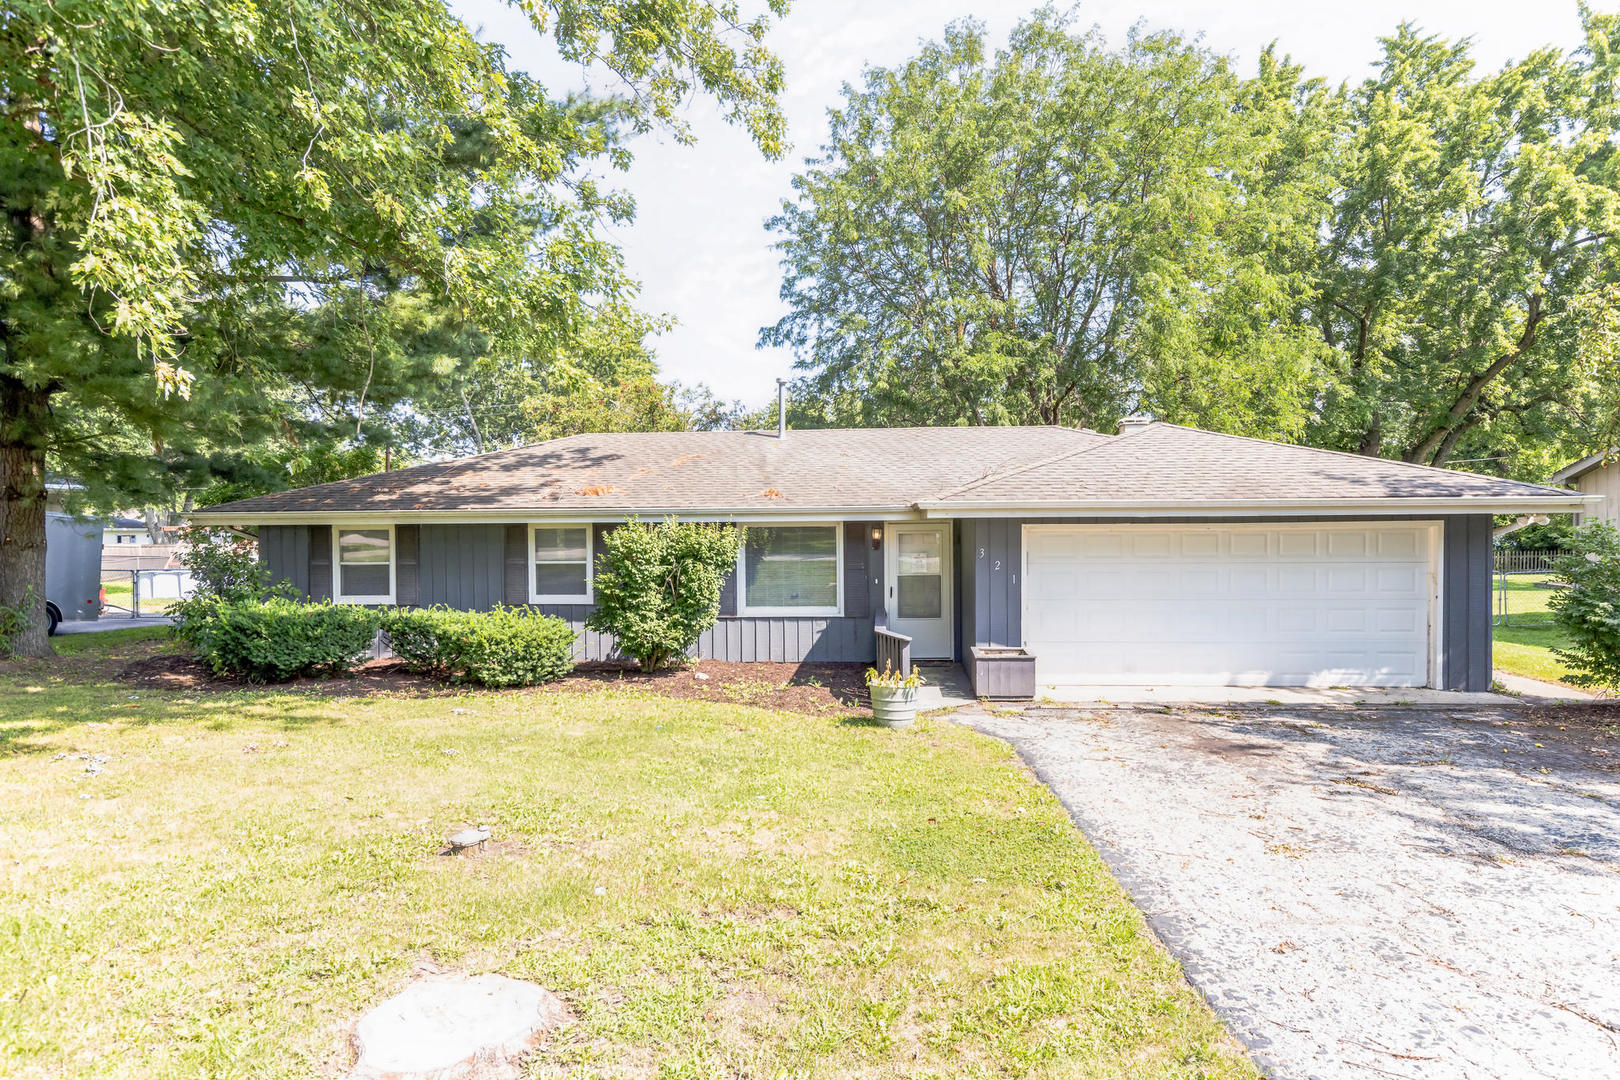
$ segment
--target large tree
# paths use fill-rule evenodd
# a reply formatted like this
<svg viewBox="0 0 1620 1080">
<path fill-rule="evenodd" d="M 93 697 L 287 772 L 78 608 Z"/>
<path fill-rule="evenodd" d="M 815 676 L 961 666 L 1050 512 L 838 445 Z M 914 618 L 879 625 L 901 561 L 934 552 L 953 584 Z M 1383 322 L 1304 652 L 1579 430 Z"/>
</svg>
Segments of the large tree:
<svg viewBox="0 0 1620 1080">
<path fill-rule="evenodd" d="M 1300 83 L 1296 71 L 1267 57 L 1271 79 L 1246 83 L 1219 57 L 1172 34 L 1133 35 L 1121 49 L 1071 29 L 1066 18 L 1044 10 L 1016 28 L 1007 47 L 991 56 L 978 23 L 957 23 L 898 69 L 871 68 L 830 115 L 829 141 L 794 182 L 795 196 L 769 225 L 780 234 L 787 316 L 763 332 L 763 342 L 797 349 L 803 370 L 799 409 L 816 420 L 849 423 L 1072 423 L 1101 426 L 1150 401 L 1170 403 L 1181 415 L 1237 430 L 1298 430 L 1304 423 L 1310 373 L 1320 346 L 1286 318 L 1297 291 L 1266 252 L 1307 228 L 1309 169 L 1277 167 L 1276 158 L 1301 159 L 1299 115 L 1318 108 L 1320 89 Z M 1174 365 L 1150 371 L 1159 356 L 1173 356 Z"/>
<path fill-rule="evenodd" d="M 374 302 L 397 285 L 486 340 L 488 355 L 551 357 L 598 304 L 625 296 L 617 253 L 596 228 L 609 199 L 580 174 L 580 163 L 605 152 L 623 160 L 601 125 L 509 68 L 499 49 L 480 44 L 440 0 L 264 0 L 178 5 L 152 0 L 16 0 L 0 12 L 0 189 L 7 230 L 0 247 L 0 606 L 26 616 L 16 650 L 43 653 L 44 480 L 47 461 L 87 482 L 126 493 L 160 485 L 174 455 L 253 443 L 289 423 L 288 386 L 323 387 L 358 370 L 356 344 L 387 354 L 391 312 Z M 731 2 L 652 0 L 626 7 L 601 0 L 522 0 L 521 7 L 571 61 L 602 64 L 621 75 L 629 97 L 621 118 L 636 130 L 663 123 L 685 138 L 677 109 L 693 92 L 711 92 L 769 155 L 781 151 L 780 65 L 762 44 L 768 15 L 745 21 Z M 351 303 L 329 348 L 239 348 L 272 340 L 288 304 Z"/>
<path fill-rule="evenodd" d="M 1445 42 L 1405 25 L 1385 41 L 1379 73 L 1344 94 L 1345 107 L 1330 166 L 1336 185 L 1323 216 L 1324 243 L 1308 253 L 1314 290 L 1301 318 L 1316 324 L 1333 357 L 1333 376 L 1309 436 L 1317 444 L 1440 466 L 1471 445 L 1464 457 L 1502 456 L 1563 433 L 1578 444 L 1603 410 L 1595 397 L 1615 393 L 1612 366 L 1592 344 L 1612 309 L 1620 188 L 1616 157 L 1620 21 L 1583 11 L 1588 46 L 1570 56 L 1543 48 L 1495 73 L 1477 74 L 1466 42 Z"/>
<path fill-rule="evenodd" d="M 1239 78 L 1225 61 L 1170 34 L 1136 36 L 1116 50 L 1043 11 L 989 57 L 977 25 L 958 25 L 898 69 L 873 69 L 830 115 L 828 144 L 794 181 L 795 195 L 776 219 L 788 313 L 762 340 L 795 349 L 802 372 L 796 406 L 804 423 L 1077 423 L 1105 428 L 1128 409 L 1203 426 L 1439 465 L 1453 463 L 1540 480 L 1566 456 L 1610 444 L 1620 397 L 1615 232 L 1620 205 L 1620 19 L 1583 11 L 1587 45 L 1569 54 L 1545 48 L 1494 73 L 1475 70 L 1468 43 L 1437 40 L 1405 26 L 1383 43 L 1383 61 L 1373 78 L 1332 91 L 1268 49 L 1253 76 Z"/>
</svg>

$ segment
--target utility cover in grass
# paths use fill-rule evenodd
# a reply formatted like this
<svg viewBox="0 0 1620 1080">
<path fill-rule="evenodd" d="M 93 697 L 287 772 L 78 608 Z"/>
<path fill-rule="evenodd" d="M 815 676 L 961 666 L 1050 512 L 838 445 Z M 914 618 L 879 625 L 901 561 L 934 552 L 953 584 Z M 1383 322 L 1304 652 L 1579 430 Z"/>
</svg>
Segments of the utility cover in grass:
<svg viewBox="0 0 1620 1080">
<path fill-rule="evenodd" d="M 566 1024 L 571 1018 L 562 1000 L 538 985 L 494 974 L 473 977 L 441 976 L 419 980 L 366 1013 L 357 1024 L 352 1038 L 359 1058 L 349 1080 L 502 1080 L 521 1076 L 521 1059 L 542 1041 L 546 1032 Z"/>
</svg>

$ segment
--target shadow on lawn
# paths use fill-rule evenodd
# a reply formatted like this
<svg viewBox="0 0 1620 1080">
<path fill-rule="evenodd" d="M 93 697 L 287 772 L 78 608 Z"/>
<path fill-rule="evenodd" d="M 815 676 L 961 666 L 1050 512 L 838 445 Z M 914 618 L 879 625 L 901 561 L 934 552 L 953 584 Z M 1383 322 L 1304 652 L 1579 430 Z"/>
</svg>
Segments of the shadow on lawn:
<svg viewBox="0 0 1620 1080">
<path fill-rule="evenodd" d="M 116 724 L 122 727 L 178 726 L 216 732 L 228 730 L 240 721 L 287 730 L 339 724 L 347 718 L 322 711 L 288 708 L 284 699 L 272 710 L 256 710 L 253 706 L 264 703 L 265 695 L 252 693 L 219 694 L 204 698 L 150 693 L 132 695 L 119 685 L 31 685 L 21 683 L 0 687 L 0 758 L 61 751 L 63 747 L 38 741 L 50 735 L 100 724 Z M 307 703 L 313 706 L 318 700 L 310 698 Z"/>
<path fill-rule="evenodd" d="M 704 659 L 646 674 L 629 661 L 585 663 L 561 680 L 543 686 L 494 690 L 409 673 L 397 660 L 364 663 L 353 675 L 265 684 L 214 675 L 179 642 L 163 634 L 118 631 L 51 657 L 0 661 L 0 756 L 36 751 L 33 740 L 74 726 L 106 720 L 137 724 L 180 723 L 220 730 L 247 711 L 256 721 L 294 728 L 308 724 L 340 722 L 342 715 L 300 707 L 333 698 L 350 697 L 413 699 L 462 696 L 466 694 L 513 695 L 625 691 L 685 701 L 758 707 L 815 716 L 839 716 L 868 710 L 862 663 L 730 663 Z"/>
</svg>

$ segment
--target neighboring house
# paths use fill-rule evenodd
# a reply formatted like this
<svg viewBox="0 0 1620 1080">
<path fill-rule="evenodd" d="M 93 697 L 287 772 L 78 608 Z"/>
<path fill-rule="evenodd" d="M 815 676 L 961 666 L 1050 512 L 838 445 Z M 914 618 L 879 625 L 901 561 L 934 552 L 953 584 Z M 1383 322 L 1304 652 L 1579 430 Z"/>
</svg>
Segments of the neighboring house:
<svg viewBox="0 0 1620 1080">
<path fill-rule="evenodd" d="M 145 545 L 150 543 L 150 534 L 145 523 L 138 519 L 127 517 L 116 517 L 108 522 L 104 534 L 104 544 L 109 546 L 126 545 Z"/>
<path fill-rule="evenodd" d="M 593 562 L 605 531 L 628 514 L 747 524 L 746 542 L 722 595 L 720 621 L 700 641 L 700 655 L 742 661 L 871 661 L 876 622 L 912 637 L 914 658 L 961 659 L 972 645 L 1023 647 L 1035 655 L 1040 683 L 1431 686 L 1477 691 L 1490 686 L 1492 514 L 1579 511 L 1590 497 L 1562 489 L 1151 423 L 1127 425 L 1118 436 L 1061 427 L 972 427 L 586 435 L 233 502 L 191 514 L 198 524 L 258 526 L 261 559 L 309 595 L 346 602 L 471 608 L 530 603 L 580 626 L 591 609 Z M 613 642 L 585 631 L 577 651 L 586 659 L 609 656 Z"/>
<path fill-rule="evenodd" d="M 1605 521 L 1620 526 L 1620 447 L 1594 454 L 1573 463 L 1553 475 L 1549 483 L 1557 485 L 1567 485 L 1584 494 L 1604 497 L 1603 501 L 1588 509 L 1576 513 L 1574 520 L 1577 525 L 1595 521 Z"/>
</svg>

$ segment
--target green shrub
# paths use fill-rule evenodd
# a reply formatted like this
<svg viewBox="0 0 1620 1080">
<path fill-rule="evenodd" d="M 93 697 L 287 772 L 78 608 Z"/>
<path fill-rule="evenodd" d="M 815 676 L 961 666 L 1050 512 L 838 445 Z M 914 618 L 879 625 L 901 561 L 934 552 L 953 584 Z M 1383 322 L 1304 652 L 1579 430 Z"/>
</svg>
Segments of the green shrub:
<svg viewBox="0 0 1620 1080">
<path fill-rule="evenodd" d="M 1554 620 L 1570 640 L 1569 648 L 1554 649 L 1555 656 L 1573 670 L 1569 681 L 1577 685 L 1612 689 L 1620 687 L 1620 532 L 1611 523 L 1599 522 L 1576 529 L 1569 540 L 1569 554 L 1554 561 L 1553 574 L 1570 587 L 1557 591 L 1548 602 Z"/>
<path fill-rule="evenodd" d="M 273 597 L 297 598 L 298 593 L 288 581 L 273 582 L 268 567 L 258 560 L 254 540 L 232 530 L 188 525 L 180 535 L 185 549 L 180 561 L 191 572 L 193 593 L 169 605 L 167 613 L 174 619 L 175 635 L 189 641 L 185 626 L 195 619 L 207 619 L 219 601 L 232 602 L 260 601 Z"/>
<path fill-rule="evenodd" d="M 194 602 L 177 632 L 216 674 L 241 675 L 257 681 L 283 680 L 306 675 L 335 675 L 350 672 L 372 646 L 383 617 L 380 611 L 363 607 L 322 603 L 302 603 L 285 597 L 239 600 L 203 597 Z"/>
<path fill-rule="evenodd" d="M 536 684 L 562 677 L 573 668 L 572 655 L 576 635 L 562 619 L 532 613 L 525 608 L 499 608 L 485 613 L 435 607 L 425 609 L 392 611 L 384 618 L 383 627 L 394 653 L 413 672 L 461 679 L 492 687 Z"/>
<path fill-rule="evenodd" d="M 637 659 L 644 671 L 652 671 L 690 649 L 718 617 L 720 593 L 726 573 L 735 567 L 741 536 L 737 527 L 667 521 L 649 525 L 632 518 L 605 535 L 595 580 L 597 607 L 586 624 L 593 630 L 613 634 L 622 652 Z"/>
</svg>

